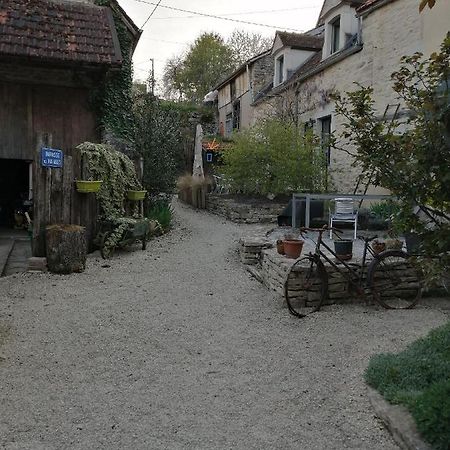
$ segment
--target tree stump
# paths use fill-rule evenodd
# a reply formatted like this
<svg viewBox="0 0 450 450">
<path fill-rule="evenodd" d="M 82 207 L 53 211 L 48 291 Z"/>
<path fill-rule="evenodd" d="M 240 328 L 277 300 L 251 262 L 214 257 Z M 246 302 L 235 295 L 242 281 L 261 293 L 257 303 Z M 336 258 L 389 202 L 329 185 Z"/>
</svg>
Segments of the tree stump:
<svg viewBox="0 0 450 450">
<path fill-rule="evenodd" d="M 75 272 L 81 272 L 85 271 L 86 261 L 87 246 L 86 239 L 86 231 L 85 227 L 76 225 L 60 224 L 46 226 L 46 241 L 47 263 L 48 270 L 55 273 L 67 274 Z"/>
</svg>

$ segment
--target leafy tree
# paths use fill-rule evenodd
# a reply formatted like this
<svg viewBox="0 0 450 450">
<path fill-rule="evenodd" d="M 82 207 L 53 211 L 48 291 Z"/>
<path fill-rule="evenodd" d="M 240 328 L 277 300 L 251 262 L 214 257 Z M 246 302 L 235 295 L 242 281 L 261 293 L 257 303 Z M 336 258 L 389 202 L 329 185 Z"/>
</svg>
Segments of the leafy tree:
<svg viewBox="0 0 450 450">
<path fill-rule="evenodd" d="M 284 194 L 306 190 L 314 192 L 320 192 L 325 190 L 326 182 L 326 163 L 325 156 L 316 137 L 311 134 L 306 135 L 297 128 L 294 124 L 277 119 L 268 119 L 261 121 L 252 127 L 236 134 L 232 145 L 223 152 L 223 160 L 224 164 L 221 168 L 231 186 L 232 190 L 248 194 Z"/>
<path fill-rule="evenodd" d="M 184 88 L 182 80 L 183 69 L 184 63 L 182 56 L 178 55 L 179 56 L 174 56 L 167 60 L 164 70 L 163 77 L 163 88 L 164 94 L 166 99 L 182 101 L 184 91 L 183 93 Z"/>
<path fill-rule="evenodd" d="M 258 33 L 251 33 L 244 30 L 235 29 L 225 43 L 231 50 L 234 64 L 236 68 L 244 63 L 248 60 L 272 47 L 273 37 L 264 37 Z"/>
<path fill-rule="evenodd" d="M 202 33 L 191 46 L 184 58 L 178 57 L 172 58 L 166 66 L 164 73 L 164 79 L 166 82 L 166 90 L 169 92 L 179 92 L 182 99 L 195 103 L 201 103 L 204 97 L 233 66 L 232 53 L 230 49 L 224 42 L 220 35 L 213 33 Z"/>
<path fill-rule="evenodd" d="M 150 194 L 157 194 L 161 192 L 171 192 L 174 186 L 176 178 L 180 172 L 183 161 L 183 143 L 182 126 L 183 122 L 182 113 L 178 105 L 172 102 L 161 101 L 150 95 L 140 95 L 135 98 L 134 107 L 134 115 L 136 123 L 136 146 L 144 160 L 143 184 Z"/>
<path fill-rule="evenodd" d="M 413 230 L 422 234 L 424 240 L 423 245 L 425 252 L 434 255 L 441 255 L 443 267 L 450 266 L 450 85 L 450 32 L 442 44 L 440 53 L 434 53 L 426 62 L 420 53 L 407 57 L 402 57 L 402 67 L 392 75 L 394 89 L 409 111 L 408 119 L 404 120 L 395 120 L 390 124 L 380 121 L 374 107 L 372 88 L 361 87 L 355 92 L 349 93 L 343 98 L 337 97 L 336 111 L 346 119 L 345 129 L 335 147 L 343 149 L 343 144 L 350 144 L 356 151 L 350 152 L 355 158 L 355 162 L 361 165 L 364 172 L 372 175 L 372 182 L 388 189 L 399 198 L 401 205 L 401 212 L 397 220 L 399 226 L 405 231 Z"/>
</svg>

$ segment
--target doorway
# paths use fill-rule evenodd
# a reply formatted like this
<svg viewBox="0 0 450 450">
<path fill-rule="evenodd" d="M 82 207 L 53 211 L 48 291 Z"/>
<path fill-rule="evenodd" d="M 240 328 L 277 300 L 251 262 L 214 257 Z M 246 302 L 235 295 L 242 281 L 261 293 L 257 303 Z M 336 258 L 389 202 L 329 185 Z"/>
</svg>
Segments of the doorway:
<svg viewBox="0 0 450 450">
<path fill-rule="evenodd" d="M 30 162 L 22 160 L 8 159 L 0 159 L 0 228 L 13 228 L 17 229 L 26 228 L 25 212 L 30 212 L 31 205 L 30 192 Z"/>
</svg>

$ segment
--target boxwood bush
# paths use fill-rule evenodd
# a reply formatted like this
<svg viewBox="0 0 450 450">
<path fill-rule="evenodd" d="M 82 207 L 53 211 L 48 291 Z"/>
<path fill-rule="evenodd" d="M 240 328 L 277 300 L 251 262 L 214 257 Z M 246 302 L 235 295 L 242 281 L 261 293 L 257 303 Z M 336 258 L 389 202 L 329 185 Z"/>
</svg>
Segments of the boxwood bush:
<svg viewBox="0 0 450 450">
<path fill-rule="evenodd" d="M 419 430 L 435 449 L 444 450 L 450 449 L 450 321 L 447 324 L 432 331 L 425 337 L 414 342 L 399 354 L 382 354 L 372 357 L 365 374 L 366 382 L 376 389 L 391 403 L 404 405 L 409 409 L 416 421 Z"/>
</svg>

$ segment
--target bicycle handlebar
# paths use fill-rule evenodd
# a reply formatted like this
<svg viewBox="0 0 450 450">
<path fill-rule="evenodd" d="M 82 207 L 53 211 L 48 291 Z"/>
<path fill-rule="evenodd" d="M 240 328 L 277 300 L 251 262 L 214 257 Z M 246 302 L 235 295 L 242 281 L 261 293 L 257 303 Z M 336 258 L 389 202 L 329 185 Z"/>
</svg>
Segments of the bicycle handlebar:
<svg viewBox="0 0 450 450">
<path fill-rule="evenodd" d="M 306 233 L 309 231 L 314 232 L 318 232 L 323 233 L 323 232 L 332 230 L 333 232 L 342 233 L 342 230 L 335 228 L 331 228 L 327 225 L 325 225 L 321 228 L 320 228 L 300 227 L 300 233 Z"/>
</svg>

